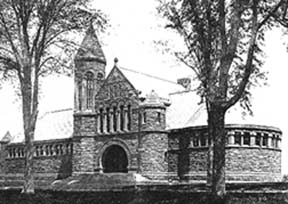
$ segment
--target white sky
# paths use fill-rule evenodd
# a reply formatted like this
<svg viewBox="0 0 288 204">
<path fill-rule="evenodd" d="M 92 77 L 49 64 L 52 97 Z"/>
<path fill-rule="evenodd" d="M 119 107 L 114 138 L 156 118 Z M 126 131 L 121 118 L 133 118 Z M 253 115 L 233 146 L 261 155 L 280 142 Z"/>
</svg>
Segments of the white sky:
<svg viewBox="0 0 288 204">
<path fill-rule="evenodd" d="M 192 71 L 187 68 L 176 63 L 172 57 L 159 52 L 153 42 L 164 38 L 167 39 L 171 38 L 175 39 L 174 35 L 170 34 L 161 27 L 161 19 L 156 16 L 156 9 L 157 2 L 154 0 L 137 1 L 133 0 L 117 1 L 113 0 L 94 0 L 93 6 L 103 11 L 109 16 L 111 26 L 105 34 L 101 33 L 97 36 L 103 44 L 103 49 L 108 63 L 106 69 L 107 73 L 112 69 L 114 56 L 119 59 L 119 66 L 125 67 L 158 76 L 175 81 L 179 78 L 185 76 L 192 75 Z M 271 31 L 266 36 L 267 40 L 265 49 L 267 57 L 263 68 L 269 71 L 268 78 L 269 86 L 257 88 L 253 91 L 253 104 L 254 118 L 248 118 L 247 123 L 252 123 L 262 125 L 270 125 L 278 127 L 283 131 L 282 152 L 282 174 L 288 174 L 288 136 L 288 127 L 285 116 L 288 116 L 288 94 L 284 91 L 288 84 L 287 76 L 288 70 L 285 66 L 288 59 L 288 54 L 285 46 L 283 42 L 288 40 L 282 37 L 280 31 Z M 40 114 L 45 112 L 51 110 L 73 107 L 73 79 L 61 76 L 52 76 L 47 78 L 43 84 L 42 95 L 40 103 Z M 10 84 L 4 84 L 0 92 L 0 138 L 8 129 L 13 133 L 17 133 L 21 127 L 21 109 L 19 103 L 20 101 L 16 99 Z"/>
</svg>

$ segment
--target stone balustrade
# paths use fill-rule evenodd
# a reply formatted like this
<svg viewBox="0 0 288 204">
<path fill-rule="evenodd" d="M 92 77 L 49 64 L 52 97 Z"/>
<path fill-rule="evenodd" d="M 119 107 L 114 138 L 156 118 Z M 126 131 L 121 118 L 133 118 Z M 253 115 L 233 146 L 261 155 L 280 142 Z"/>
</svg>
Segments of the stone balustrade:
<svg viewBox="0 0 288 204">
<path fill-rule="evenodd" d="M 59 140 L 39 141 L 35 141 L 34 144 L 34 157 L 40 157 L 45 156 L 43 157 L 56 156 L 67 155 L 72 154 L 73 150 L 73 145 L 71 140 L 69 139 L 59 139 Z M 6 145 L 7 157 L 12 159 L 17 158 L 24 158 L 25 154 L 24 147 L 24 143 L 13 143 L 11 144 Z"/>
</svg>

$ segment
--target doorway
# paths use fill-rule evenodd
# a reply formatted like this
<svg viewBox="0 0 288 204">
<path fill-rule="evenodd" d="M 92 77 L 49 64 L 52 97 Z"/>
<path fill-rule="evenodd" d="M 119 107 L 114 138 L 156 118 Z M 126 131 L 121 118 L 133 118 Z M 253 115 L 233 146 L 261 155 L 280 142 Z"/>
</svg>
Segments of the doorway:
<svg viewBox="0 0 288 204">
<path fill-rule="evenodd" d="M 114 173 L 118 172 L 123 173 L 127 173 L 128 171 L 128 159 L 127 155 L 125 151 L 121 146 L 117 145 L 112 145 L 106 149 L 103 154 L 102 159 L 103 172 L 106 173 Z"/>
</svg>

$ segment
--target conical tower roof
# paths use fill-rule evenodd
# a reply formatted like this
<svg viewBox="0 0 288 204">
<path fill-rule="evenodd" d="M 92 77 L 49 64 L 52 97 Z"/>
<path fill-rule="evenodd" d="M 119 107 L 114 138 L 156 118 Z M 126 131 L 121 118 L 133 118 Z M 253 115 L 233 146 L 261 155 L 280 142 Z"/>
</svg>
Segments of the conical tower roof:
<svg viewBox="0 0 288 204">
<path fill-rule="evenodd" d="M 106 64 L 106 60 L 102 49 L 98 39 L 95 33 L 95 31 L 93 25 L 91 24 L 86 32 L 85 36 L 77 53 L 75 57 L 75 60 L 83 60 L 96 61 L 101 62 Z"/>
</svg>

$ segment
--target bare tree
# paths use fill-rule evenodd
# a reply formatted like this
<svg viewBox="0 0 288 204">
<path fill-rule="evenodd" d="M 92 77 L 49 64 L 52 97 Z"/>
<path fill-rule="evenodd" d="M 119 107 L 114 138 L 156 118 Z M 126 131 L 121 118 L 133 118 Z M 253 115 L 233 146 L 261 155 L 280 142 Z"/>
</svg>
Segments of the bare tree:
<svg viewBox="0 0 288 204">
<path fill-rule="evenodd" d="M 25 167 L 23 193 L 34 193 L 33 168 L 33 142 L 38 110 L 39 78 L 53 72 L 59 72 L 67 62 L 58 51 L 64 49 L 66 54 L 72 51 L 73 43 L 67 38 L 68 34 L 77 32 L 87 28 L 92 21 L 102 29 L 107 22 L 105 16 L 98 10 L 88 9 L 88 0 L 2 0 L 0 6 L 0 71 L 3 77 L 14 77 L 19 81 L 21 95 L 25 141 Z"/>
<path fill-rule="evenodd" d="M 250 88 L 261 79 L 265 79 L 265 75 L 260 69 L 263 62 L 261 46 L 264 41 L 264 34 L 266 30 L 279 25 L 287 26 L 286 16 L 287 4 L 286 0 L 203 0 L 174 0 L 162 1 L 160 0 L 159 13 L 168 20 L 167 27 L 175 31 L 181 36 L 184 41 L 186 50 L 182 52 L 175 53 L 178 59 L 193 70 L 200 84 L 196 90 L 206 104 L 208 116 L 209 145 L 208 159 L 207 184 L 211 184 L 211 193 L 214 203 L 217 199 L 222 202 L 225 195 L 225 152 L 226 134 L 224 126 L 225 124 L 225 112 L 238 102 L 250 112 Z"/>
</svg>

